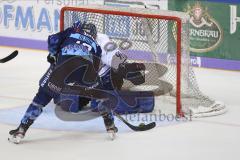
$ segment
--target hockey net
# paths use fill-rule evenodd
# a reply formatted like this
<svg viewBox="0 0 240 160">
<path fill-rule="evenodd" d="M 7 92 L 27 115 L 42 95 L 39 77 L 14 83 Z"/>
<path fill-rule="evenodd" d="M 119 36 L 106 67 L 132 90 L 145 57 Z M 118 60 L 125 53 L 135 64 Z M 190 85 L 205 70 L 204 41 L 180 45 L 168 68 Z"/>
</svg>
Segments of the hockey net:
<svg viewBox="0 0 240 160">
<path fill-rule="evenodd" d="M 197 83 L 193 69 L 190 63 L 189 38 L 189 17 L 186 13 L 171 11 L 165 11 L 145 9 L 129 8 L 121 8 L 102 6 L 82 6 L 81 8 L 67 7 L 62 8 L 60 22 L 61 31 L 71 26 L 75 21 L 90 22 L 96 25 L 98 33 L 102 33 L 108 35 L 113 42 L 117 44 L 117 45 L 123 53 L 127 54 L 129 61 L 145 62 L 147 70 L 150 74 L 146 74 L 146 82 L 140 86 L 135 86 L 131 83 L 124 81 L 123 88 L 136 91 L 144 91 L 155 90 L 155 109 L 167 108 L 167 112 L 175 112 L 179 115 L 190 115 L 194 117 L 200 117 L 218 115 L 227 111 L 224 104 L 216 101 L 203 94 L 200 90 Z"/>
</svg>

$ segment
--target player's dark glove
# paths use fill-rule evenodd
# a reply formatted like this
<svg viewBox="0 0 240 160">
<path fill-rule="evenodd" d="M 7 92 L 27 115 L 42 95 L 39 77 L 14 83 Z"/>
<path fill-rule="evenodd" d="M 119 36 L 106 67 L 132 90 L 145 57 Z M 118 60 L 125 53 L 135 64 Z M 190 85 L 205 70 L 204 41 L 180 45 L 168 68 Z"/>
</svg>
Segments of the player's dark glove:
<svg viewBox="0 0 240 160">
<path fill-rule="evenodd" d="M 51 64 L 55 64 L 56 62 L 56 56 L 49 54 L 47 57 L 47 61 Z"/>
</svg>

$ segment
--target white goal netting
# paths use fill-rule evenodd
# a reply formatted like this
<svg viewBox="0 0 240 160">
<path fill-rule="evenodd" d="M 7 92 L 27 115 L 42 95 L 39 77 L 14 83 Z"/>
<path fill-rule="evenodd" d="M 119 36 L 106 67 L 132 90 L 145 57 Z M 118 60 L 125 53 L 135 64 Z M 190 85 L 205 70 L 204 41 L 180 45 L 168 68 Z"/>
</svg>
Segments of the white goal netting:
<svg viewBox="0 0 240 160">
<path fill-rule="evenodd" d="M 136 86 L 126 80 L 124 83 L 123 88 L 136 91 L 145 91 L 154 90 L 156 95 L 155 100 L 155 108 L 174 108 L 178 114 L 184 113 L 186 115 L 191 115 L 195 117 L 211 116 L 221 114 L 226 111 L 224 103 L 217 102 L 202 93 L 199 88 L 192 68 L 190 64 L 189 41 L 189 17 L 185 13 L 179 12 L 144 9 L 128 8 L 118 8 L 102 6 L 83 6 L 80 8 L 74 8 L 66 7 L 61 10 L 61 25 L 62 29 L 72 26 L 73 22 L 79 20 L 83 22 L 90 22 L 95 24 L 99 33 L 107 34 L 110 38 L 128 57 L 130 61 L 136 61 L 145 63 L 147 69 L 146 78 L 146 82 L 140 86 Z"/>
</svg>

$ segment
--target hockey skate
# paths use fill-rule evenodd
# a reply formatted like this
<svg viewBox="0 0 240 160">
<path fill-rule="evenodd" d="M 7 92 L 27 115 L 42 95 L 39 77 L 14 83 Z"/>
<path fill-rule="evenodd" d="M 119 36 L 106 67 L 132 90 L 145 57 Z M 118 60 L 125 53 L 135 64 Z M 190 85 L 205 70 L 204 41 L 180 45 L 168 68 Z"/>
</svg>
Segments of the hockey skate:
<svg viewBox="0 0 240 160">
<path fill-rule="evenodd" d="M 9 132 L 10 136 L 8 139 L 8 141 L 13 143 L 15 144 L 19 144 L 25 136 L 26 133 L 28 129 L 33 122 L 32 120 L 29 120 L 27 124 L 23 124 L 21 123 L 17 129 L 13 130 L 12 130 Z"/>
<path fill-rule="evenodd" d="M 104 119 L 104 123 L 106 128 L 106 130 L 111 140 L 114 140 L 116 137 L 116 133 L 118 132 L 118 128 L 115 126 L 114 122 L 113 115 L 109 113 L 106 113 L 102 115 L 103 119 Z"/>
</svg>

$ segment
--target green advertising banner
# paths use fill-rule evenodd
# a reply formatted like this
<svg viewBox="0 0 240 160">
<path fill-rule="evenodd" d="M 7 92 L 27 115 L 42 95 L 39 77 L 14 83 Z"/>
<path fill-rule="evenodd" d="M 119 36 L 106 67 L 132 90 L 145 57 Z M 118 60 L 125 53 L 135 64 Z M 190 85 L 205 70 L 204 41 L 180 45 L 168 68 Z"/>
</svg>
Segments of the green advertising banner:
<svg viewBox="0 0 240 160">
<path fill-rule="evenodd" d="M 203 1 L 189 0 L 169 0 L 169 10 L 183 11 L 188 13 L 190 16 L 190 45 L 191 55 L 196 56 L 205 57 L 226 59 L 233 60 L 240 60 L 240 5 L 236 5 L 223 3 L 216 3 Z"/>
</svg>

